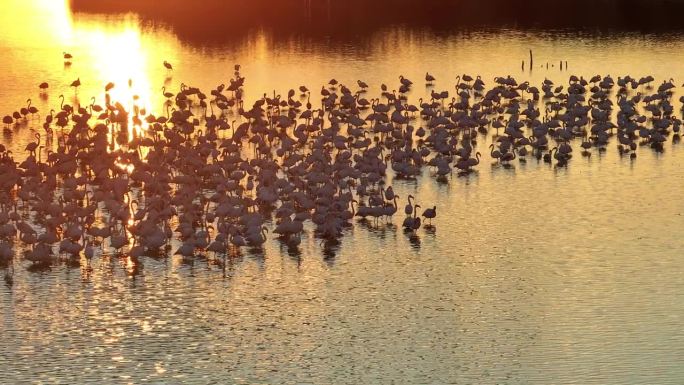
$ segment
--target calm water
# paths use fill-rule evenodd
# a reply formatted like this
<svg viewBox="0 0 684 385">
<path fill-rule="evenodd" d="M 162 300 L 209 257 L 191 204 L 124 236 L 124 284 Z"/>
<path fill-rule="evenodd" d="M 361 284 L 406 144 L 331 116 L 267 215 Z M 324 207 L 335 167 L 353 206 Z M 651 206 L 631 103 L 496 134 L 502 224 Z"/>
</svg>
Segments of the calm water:
<svg viewBox="0 0 684 385">
<path fill-rule="evenodd" d="M 426 173 L 415 181 L 390 181 L 401 197 L 412 193 L 423 206 L 439 205 L 434 230 L 421 229 L 415 238 L 404 234 L 396 217 L 393 225 L 356 224 L 338 245 L 321 244 L 308 228 L 299 250 L 289 250 L 270 240 L 262 252 L 247 249 L 221 267 L 200 262 L 188 266 L 177 259 L 142 258 L 142 265 L 131 266 L 125 259 L 98 257 L 93 273 L 64 266 L 33 273 L 23 261 L 16 262 L 13 287 L 0 286 L 0 383 L 323 383 L 676 384 L 684 382 L 684 274 L 681 189 L 684 149 L 667 141 L 663 155 L 641 148 L 637 160 L 619 157 L 612 143 L 605 155 L 573 159 L 567 169 L 533 161 L 505 169 L 485 161 L 474 174 L 439 184 Z M 545 77 L 565 83 L 569 75 L 646 75 L 684 82 L 684 37 L 677 33 L 640 34 L 508 29 L 476 29 L 445 31 L 392 25 L 361 34 L 335 35 L 273 32 L 266 28 L 247 29 L 233 37 L 202 42 L 181 32 L 178 26 L 129 14 L 74 13 L 64 2 L 47 0 L 7 0 L 0 5 L 0 84 L 0 115 L 22 108 L 29 96 L 42 113 L 59 106 L 59 93 L 77 103 L 68 85 L 79 76 L 83 84 L 77 95 L 87 105 L 92 95 L 101 101 L 104 83 L 115 81 L 114 96 L 123 100 L 136 92 L 150 109 L 161 108 L 163 85 L 176 91 L 182 82 L 207 89 L 230 80 L 233 64 L 242 63 L 248 103 L 273 90 L 281 94 L 304 83 L 315 91 L 332 77 L 350 86 L 362 78 L 377 92 L 380 84 L 397 85 L 400 73 L 416 82 L 411 99 L 429 94 L 421 84 L 426 70 L 437 78 L 435 90 L 453 90 L 456 74 L 482 75 L 489 86 L 494 76 L 509 74 L 538 85 Z M 0 141 L 18 153 L 33 137 L 29 127 L 19 127 Z M 532 48 L 536 66 L 532 72 L 520 68 Z M 62 51 L 74 54 L 73 66 L 63 67 Z M 39 97 L 37 84 L 50 82 L 48 97 Z M 164 59 L 174 64 L 172 77 L 160 66 Z M 568 60 L 568 72 L 558 69 L 560 60 Z"/>
</svg>

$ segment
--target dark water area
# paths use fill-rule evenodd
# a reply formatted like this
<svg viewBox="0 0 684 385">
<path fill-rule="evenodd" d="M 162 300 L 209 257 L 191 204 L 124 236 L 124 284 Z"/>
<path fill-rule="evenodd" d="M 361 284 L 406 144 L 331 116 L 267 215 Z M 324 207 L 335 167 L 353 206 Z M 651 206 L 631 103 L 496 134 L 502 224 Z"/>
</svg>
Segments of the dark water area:
<svg viewBox="0 0 684 385">
<path fill-rule="evenodd" d="M 263 28 L 274 33 L 275 39 L 298 34 L 335 39 L 342 39 L 369 34 L 388 27 L 420 28 L 440 33 L 488 29 L 515 29 L 523 31 L 563 30 L 578 31 L 588 34 L 601 34 L 619 32 L 646 33 L 678 32 L 684 30 L 684 2 L 673 1 L 609 0 L 553 1 L 539 0 L 491 0 L 487 1 L 407 0 L 381 1 L 351 0 L 341 1 L 319 0 L 290 0 L 278 1 L 256 0 L 210 0 L 199 3 L 171 0 L 163 3 L 122 0 L 106 0 L 102 1 L 72 0 L 72 12 L 79 13 L 114 14 L 134 12 L 148 22 L 169 24 L 179 36 L 186 40 L 204 45 L 220 44 L 239 38 L 255 28 Z M 202 28 L 197 28 L 196 21 L 202 21 Z"/>
</svg>

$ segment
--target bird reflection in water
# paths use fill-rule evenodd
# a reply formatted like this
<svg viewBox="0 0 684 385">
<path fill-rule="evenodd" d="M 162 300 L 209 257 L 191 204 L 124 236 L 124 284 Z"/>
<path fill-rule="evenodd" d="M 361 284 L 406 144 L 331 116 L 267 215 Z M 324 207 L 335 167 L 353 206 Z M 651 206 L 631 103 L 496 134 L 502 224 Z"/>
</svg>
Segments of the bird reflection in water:
<svg viewBox="0 0 684 385">
<path fill-rule="evenodd" d="M 8 288 L 12 287 L 14 283 L 14 272 L 13 263 L 9 262 L 8 263 L 4 263 L 0 261 L 0 268 L 3 268 L 5 271 L 3 275 L 3 279 L 5 284 Z"/>
<path fill-rule="evenodd" d="M 265 263 L 266 259 L 264 251 L 261 247 L 250 247 L 248 250 L 250 259 L 251 259 L 256 262 L 258 266 L 260 271 L 266 270 L 265 269 Z"/>
<path fill-rule="evenodd" d="M 302 264 L 302 252 L 299 246 L 288 246 L 286 252 L 287 250 L 287 255 L 295 262 L 296 262 L 298 270 L 301 268 Z"/>
<path fill-rule="evenodd" d="M 380 239 L 385 239 L 388 234 L 393 234 L 397 231 L 397 226 L 391 222 L 378 221 L 377 225 L 372 223 L 376 221 L 363 220 L 365 221 L 360 222 L 367 231 L 372 235 Z"/>
<path fill-rule="evenodd" d="M 52 267 L 49 263 L 32 263 L 27 266 L 27 271 L 33 273 L 41 273 L 49 271 L 53 268 Z"/>
<path fill-rule="evenodd" d="M 301 241 L 301 237 L 298 237 L 299 242 L 289 242 L 286 238 L 278 237 L 280 245 L 279 249 L 280 249 L 281 253 L 285 252 L 291 259 L 293 261 L 297 263 L 297 267 L 300 268 L 302 261 L 302 251 L 300 245 Z"/>
<path fill-rule="evenodd" d="M 411 232 L 407 231 L 408 238 L 412 249 L 417 250 L 419 250 L 421 246 L 421 240 L 419 236 L 414 232 Z"/>
<path fill-rule="evenodd" d="M 471 179 L 472 176 L 473 178 L 477 176 L 479 172 L 478 170 L 473 170 L 471 171 L 460 171 L 457 173 L 457 177 L 460 178 Z"/>
<path fill-rule="evenodd" d="M 182 256 L 180 259 L 180 263 L 185 266 L 192 267 L 190 268 L 194 267 L 196 258 L 193 256 Z"/>
<path fill-rule="evenodd" d="M 326 239 L 321 242 L 323 249 L 323 259 L 329 267 L 333 267 L 335 263 L 337 255 L 340 250 L 341 242 L 337 239 Z"/>
<path fill-rule="evenodd" d="M 436 226 L 429 224 L 427 224 L 423 226 L 423 228 L 426 234 L 428 234 L 434 237 L 436 234 Z"/>
<path fill-rule="evenodd" d="M 129 278 L 134 279 L 142 273 L 143 269 L 143 264 L 141 260 L 136 256 L 128 256 L 120 259 L 123 264 L 126 271 L 126 273 Z"/>
<path fill-rule="evenodd" d="M 81 268 L 81 262 L 80 257 L 69 257 L 71 258 L 66 258 L 64 261 L 65 266 L 72 269 Z"/>
<path fill-rule="evenodd" d="M 228 256 L 224 256 L 223 260 L 222 269 L 222 276 L 224 279 L 233 277 L 236 271 L 236 267 L 243 262 L 243 258 L 240 254 L 240 256 L 232 257 Z"/>
</svg>

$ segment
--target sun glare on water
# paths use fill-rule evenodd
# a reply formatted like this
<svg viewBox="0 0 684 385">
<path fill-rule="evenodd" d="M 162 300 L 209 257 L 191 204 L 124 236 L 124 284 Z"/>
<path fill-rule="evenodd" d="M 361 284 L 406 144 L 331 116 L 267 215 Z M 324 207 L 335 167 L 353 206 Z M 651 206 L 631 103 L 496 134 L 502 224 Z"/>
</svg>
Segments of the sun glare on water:
<svg viewBox="0 0 684 385">
<path fill-rule="evenodd" d="M 154 103 L 161 101 L 159 84 L 165 75 L 155 70 L 169 53 L 167 48 L 145 41 L 137 16 L 131 14 L 107 23 L 101 22 L 108 17 L 83 18 L 71 14 L 69 0 L 59 1 L 40 1 L 40 6 L 32 6 L 31 11 L 21 12 L 26 14 L 25 23 L 15 23 L 5 36 L 0 37 L 0 46 L 5 45 L 20 50 L 25 49 L 26 53 L 15 58 L 16 68 L 31 68 L 30 63 L 38 60 L 51 62 L 53 66 L 64 66 L 64 70 L 58 75 L 37 70 L 31 76 L 36 77 L 36 84 L 46 80 L 50 85 L 50 89 L 60 90 L 71 105 L 88 109 L 91 104 L 97 104 L 105 108 L 108 100 L 113 104 L 120 103 L 128 113 L 128 139 L 139 136 L 148 128 L 143 115 L 153 113 Z M 1 22 L 12 23 L 11 12 L 4 12 L 0 17 Z M 22 9 L 22 3 L 15 0 L 8 0 L 10 9 Z M 67 52 L 74 56 L 72 61 L 62 64 L 62 54 Z M 78 78 L 82 86 L 76 91 L 67 86 Z M 105 94 L 105 85 L 113 83 L 107 101 Z M 33 45 L 38 44 L 49 49 L 30 49 Z M 114 149 L 119 148 L 119 144 L 113 139 Z M 133 119 L 136 114 L 139 118 L 137 125 Z M 94 118 L 99 114 L 93 112 Z M 51 97 L 59 95 L 55 92 Z"/>
</svg>

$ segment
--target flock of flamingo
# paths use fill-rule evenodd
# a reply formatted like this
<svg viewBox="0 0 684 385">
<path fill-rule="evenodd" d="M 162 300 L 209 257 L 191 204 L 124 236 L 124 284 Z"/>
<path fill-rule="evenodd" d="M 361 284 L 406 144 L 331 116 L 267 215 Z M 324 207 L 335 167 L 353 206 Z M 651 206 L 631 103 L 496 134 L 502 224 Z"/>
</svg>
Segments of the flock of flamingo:
<svg viewBox="0 0 684 385">
<path fill-rule="evenodd" d="M 403 213 L 403 226 L 410 235 L 437 217 L 437 206 L 422 208 L 413 196 L 405 197 L 407 204 L 400 210 L 399 197 L 387 183 L 388 171 L 396 178 L 416 178 L 425 172 L 444 182 L 452 175 L 475 172 L 482 158 L 477 145 L 488 133 L 494 136 L 488 155 L 503 166 L 532 159 L 566 168 L 573 156 L 573 144 L 579 143 L 582 157 L 606 151 L 610 137 L 617 137 L 619 154 L 634 158 L 641 145 L 660 151 L 672 130 L 674 142 L 679 139 L 681 120 L 674 116 L 672 79 L 653 88 L 654 78 L 597 76 L 587 79 L 570 75 L 568 84 L 558 85 L 547 79 L 538 88 L 509 76 L 495 78 L 489 89 L 481 77 L 457 76 L 454 90 L 436 91 L 434 77 L 427 73 L 424 80 L 431 90 L 429 99 L 410 104 L 407 95 L 414 83 L 401 75 L 395 88 L 382 85 L 380 94 L 368 99 L 369 86 L 360 80 L 351 88 L 333 79 L 315 95 L 304 85 L 282 97 L 274 92 L 246 107 L 242 97 L 245 80 L 237 64 L 230 83 L 205 92 L 183 84 L 177 92 L 163 89 L 167 111 L 157 116 L 134 104 L 129 108 L 109 97 L 114 83 L 104 86 L 104 105 L 72 106 L 64 103 L 44 116 L 24 154 L 13 153 L 0 143 L 0 262 L 21 257 L 35 265 L 48 266 L 61 259 L 88 263 L 95 255 L 164 256 L 170 251 L 185 258 L 225 255 L 242 247 L 262 247 L 271 233 L 287 246 L 298 247 L 306 221 L 310 221 L 319 240 L 336 241 L 357 218 L 375 223 L 389 221 L 398 211 Z M 35 119 L 38 109 L 29 104 L 3 119 L 6 132 Z M 41 83 L 39 92 L 47 92 L 49 84 Z M 70 85 L 77 89 L 81 84 L 79 78 Z M 173 71 L 172 64 L 164 62 L 167 71 Z M 228 117 L 239 115 L 240 123 Z"/>
</svg>

